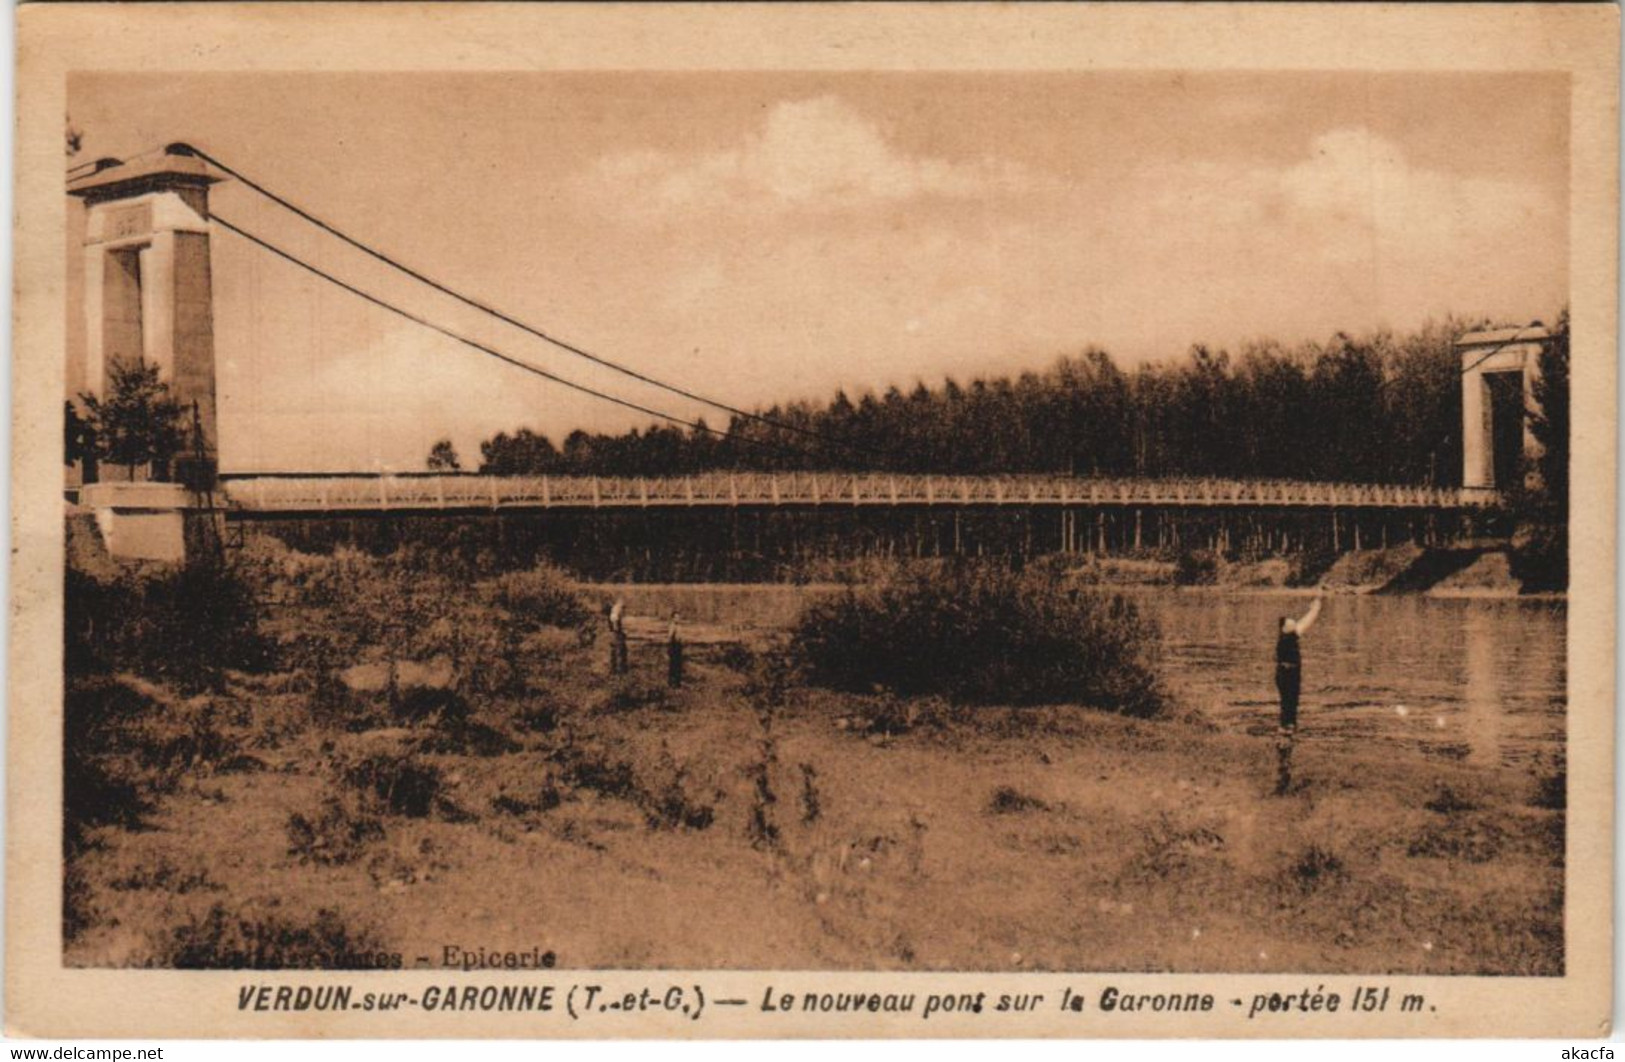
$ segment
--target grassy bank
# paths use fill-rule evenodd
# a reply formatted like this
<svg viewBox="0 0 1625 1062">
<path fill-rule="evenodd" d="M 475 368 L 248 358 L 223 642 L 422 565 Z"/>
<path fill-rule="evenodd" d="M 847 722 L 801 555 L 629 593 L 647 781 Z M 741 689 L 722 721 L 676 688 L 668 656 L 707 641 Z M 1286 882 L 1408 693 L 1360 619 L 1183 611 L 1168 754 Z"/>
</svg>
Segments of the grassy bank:
<svg viewBox="0 0 1625 1062">
<path fill-rule="evenodd" d="M 515 579 L 437 577 L 410 564 L 266 554 L 241 573 L 259 605 L 264 658 L 194 687 L 111 658 L 72 675 L 69 710 L 80 789 L 65 881 L 69 965 L 372 966 L 444 960 L 447 945 L 550 951 L 559 966 L 1052 969 L 1554 974 L 1561 971 L 1562 788 L 1457 763 L 1299 744 L 1292 791 L 1274 799 L 1274 747 L 1185 719 L 1139 719 L 1062 704 L 1016 708 L 894 692 L 846 692 L 806 684 L 782 654 L 722 641 L 691 646 L 687 683 L 670 690 L 655 624 L 633 624 L 632 675 L 609 677 L 606 647 L 592 642 L 592 607 L 545 570 Z"/>
</svg>

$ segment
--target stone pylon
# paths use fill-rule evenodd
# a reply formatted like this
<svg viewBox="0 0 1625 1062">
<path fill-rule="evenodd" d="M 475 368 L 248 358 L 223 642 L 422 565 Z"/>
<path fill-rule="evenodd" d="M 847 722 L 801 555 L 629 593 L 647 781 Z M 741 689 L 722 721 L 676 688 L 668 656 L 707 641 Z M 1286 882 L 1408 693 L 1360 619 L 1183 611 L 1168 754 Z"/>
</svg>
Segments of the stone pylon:
<svg viewBox="0 0 1625 1062">
<path fill-rule="evenodd" d="M 105 395 L 112 364 L 143 362 L 154 365 L 182 409 L 184 444 L 158 462 L 160 482 L 86 484 L 80 501 L 93 509 L 110 552 L 121 557 L 182 562 L 194 553 L 219 519 L 210 504 L 219 467 L 208 192 L 217 179 L 200 160 L 181 150 L 168 150 L 133 160 L 102 159 L 92 170 L 69 181 L 67 192 L 85 201 L 86 217 L 83 259 L 87 333 L 85 380 L 91 394 Z"/>
</svg>

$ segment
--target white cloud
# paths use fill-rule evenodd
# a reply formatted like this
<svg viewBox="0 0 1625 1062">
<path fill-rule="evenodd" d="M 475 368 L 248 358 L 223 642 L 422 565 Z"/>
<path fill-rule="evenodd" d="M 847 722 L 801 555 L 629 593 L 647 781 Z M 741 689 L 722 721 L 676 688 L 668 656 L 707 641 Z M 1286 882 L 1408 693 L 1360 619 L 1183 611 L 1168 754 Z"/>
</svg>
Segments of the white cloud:
<svg viewBox="0 0 1625 1062">
<path fill-rule="evenodd" d="M 1014 163 L 986 159 L 962 162 L 907 154 L 888 141 L 878 125 L 836 97 L 825 96 L 777 103 L 769 112 L 762 126 L 737 145 L 717 151 L 691 154 L 651 151 L 626 152 L 600 160 L 578 187 L 596 203 L 614 202 L 632 217 L 653 218 L 665 211 L 841 211 L 926 197 L 971 198 L 1032 190 L 1039 183 L 1033 173 Z"/>
<path fill-rule="evenodd" d="M 1450 175 L 1411 164 L 1398 145 L 1359 128 L 1343 128 L 1323 134 L 1312 143 L 1309 157 L 1283 172 L 1278 185 L 1295 208 L 1324 223 L 1367 229 L 1387 247 L 1418 247 L 1430 243 L 1475 242 L 1486 233 L 1515 232 L 1531 224 L 1556 224 L 1557 205 L 1533 185 L 1511 180 Z"/>
</svg>

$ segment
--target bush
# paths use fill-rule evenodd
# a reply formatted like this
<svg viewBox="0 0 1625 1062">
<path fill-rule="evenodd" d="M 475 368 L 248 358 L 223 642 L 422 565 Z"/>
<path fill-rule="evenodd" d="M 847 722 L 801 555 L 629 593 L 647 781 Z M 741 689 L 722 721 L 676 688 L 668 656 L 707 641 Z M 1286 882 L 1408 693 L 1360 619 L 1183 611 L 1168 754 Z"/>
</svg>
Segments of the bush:
<svg viewBox="0 0 1625 1062">
<path fill-rule="evenodd" d="M 65 666 L 70 675 L 123 669 L 189 689 L 218 685 L 225 669 L 256 670 L 268 663 L 269 645 L 257 631 L 258 608 L 250 585 L 231 567 L 202 564 L 175 570 L 148 570 L 100 580 L 69 568 L 65 584 Z"/>
<path fill-rule="evenodd" d="M 1297 587 L 1311 587 L 1320 583 L 1339 558 L 1340 554 L 1322 546 L 1305 549 L 1296 557 L 1292 572 L 1287 581 L 1287 585 Z"/>
<path fill-rule="evenodd" d="M 330 866 L 347 864 L 358 858 L 369 843 L 382 839 L 384 835 L 382 823 L 375 817 L 359 812 L 344 801 L 330 796 L 324 800 L 319 811 L 310 816 L 295 811 L 290 817 L 287 826 L 289 853 L 301 862 Z"/>
<path fill-rule="evenodd" d="M 442 776 L 437 767 L 378 753 L 355 764 L 345 772 L 345 781 L 383 811 L 415 818 L 427 817 L 436 807 L 444 805 Z"/>
<path fill-rule="evenodd" d="M 244 579 L 268 600 L 308 607 L 330 607 L 341 604 L 353 596 L 359 583 L 374 574 L 377 564 L 372 557 L 351 547 L 340 547 L 329 555 L 309 554 L 288 548 L 276 539 L 261 535 L 253 537 L 237 559 L 237 566 Z"/>
<path fill-rule="evenodd" d="M 562 777 L 570 786 L 590 790 L 605 796 L 637 802 L 643 796 L 633 765 L 623 760 L 612 759 L 606 750 L 594 747 L 582 748 L 571 746 L 560 753 L 559 758 Z"/>
<path fill-rule="evenodd" d="M 602 695 L 596 711 L 612 714 L 632 712 L 647 708 L 665 708 L 670 706 L 673 700 L 673 691 L 664 681 L 644 672 L 634 672 L 620 677 Z"/>
<path fill-rule="evenodd" d="M 399 966 L 399 957 L 388 952 L 370 931 L 352 929 L 335 910 L 320 908 L 312 919 L 295 919 L 274 911 L 229 913 L 223 905 L 215 903 L 201 919 L 195 917 L 163 935 L 151 965 L 179 969 L 373 969 Z"/>
<path fill-rule="evenodd" d="M 1549 810 L 1566 811 L 1568 786 L 1565 753 L 1560 751 L 1553 756 L 1542 756 L 1537 760 L 1535 789 L 1531 803 L 1536 807 Z"/>
<path fill-rule="evenodd" d="M 1328 883 L 1342 880 L 1348 877 L 1344 862 L 1336 853 L 1311 843 L 1300 852 L 1288 871 L 1290 881 L 1300 890 L 1308 891 Z"/>
<path fill-rule="evenodd" d="M 319 727 L 355 731 L 359 731 L 385 724 L 384 713 L 355 692 L 333 671 L 322 669 L 311 674 L 306 702 L 312 722 Z"/>
<path fill-rule="evenodd" d="M 398 723 L 413 725 L 426 723 L 454 727 L 467 721 L 470 711 L 467 700 L 454 690 L 423 686 L 413 686 L 399 692 L 391 706 L 391 714 Z"/>
<path fill-rule="evenodd" d="M 181 702 L 155 700 L 124 682 L 109 677 L 72 681 L 65 696 L 63 741 L 65 846 L 70 853 L 81 847 L 85 828 L 103 825 L 136 827 L 156 796 L 171 791 L 182 778 L 199 769 L 218 769 L 234 751 L 220 730 L 214 705 L 204 698 Z"/>
<path fill-rule="evenodd" d="M 488 584 L 498 605 L 512 613 L 530 630 L 540 627 L 583 628 L 596 622 L 596 615 L 588 601 L 563 573 L 548 567 L 536 567 L 529 570 L 505 573 Z"/>
<path fill-rule="evenodd" d="M 1022 705 L 1070 701 L 1141 717 L 1157 714 L 1164 704 L 1155 671 L 1156 627 L 1124 598 L 1062 588 L 1039 576 L 1023 576 L 999 566 L 966 565 L 943 569 L 913 568 L 870 588 L 854 588 L 808 607 L 796 627 L 796 637 L 810 682 L 841 690 L 867 692 L 878 686 L 906 695 L 937 694 L 965 703 Z"/>
<path fill-rule="evenodd" d="M 533 693 L 519 706 L 514 723 L 523 731 L 533 733 L 553 733 L 559 726 L 562 716 L 559 705 L 550 695 Z"/>
<path fill-rule="evenodd" d="M 988 802 L 987 811 L 991 814 L 1015 814 L 1030 811 L 1039 811 L 1048 810 L 1048 805 L 1041 799 L 1022 792 L 1011 786 L 999 786 L 993 793 Z"/>
<path fill-rule="evenodd" d="M 1173 579 L 1175 584 L 1181 586 L 1214 585 L 1217 581 L 1221 559 L 1215 551 L 1205 550 L 1187 550 L 1180 553 L 1176 561 Z"/>
</svg>

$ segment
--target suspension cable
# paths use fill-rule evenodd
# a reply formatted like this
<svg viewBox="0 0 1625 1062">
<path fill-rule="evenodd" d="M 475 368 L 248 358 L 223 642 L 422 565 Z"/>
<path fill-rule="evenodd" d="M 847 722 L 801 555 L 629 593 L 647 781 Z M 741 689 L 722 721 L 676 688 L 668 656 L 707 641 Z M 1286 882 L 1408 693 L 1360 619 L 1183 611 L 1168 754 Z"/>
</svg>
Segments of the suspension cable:
<svg viewBox="0 0 1625 1062">
<path fill-rule="evenodd" d="M 803 435 L 823 443 L 878 457 L 886 456 L 868 447 L 795 424 L 781 421 L 722 402 L 678 385 L 670 383 L 561 339 L 469 295 L 460 292 L 352 236 L 257 182 L 210 154 L 190 144 L 179 142 L 165 148 L 169 154 L 194 156 L 226 173 L 248 188 L 354 248 L 453 299 L 480 311 L 569 353 L 647 384 L 746 420 L 753 421 L 778 430 Z"/>
<path fill-rule="evenodd" d="M 236 225 L 218 213 L 213 213 L 210 220 L 236 235 L 320 278 L 370 303 L 507 364 L 590 396 L 669 422 L 720 437 L 778 450 L 799 457 L 808 457 L 808 453 L 768 440 L 761 440 L 711 427 L 702 421 L 691 421 L 563 377 L 456 332 L 336 277 L 320 268 Z"/>
</svg>

